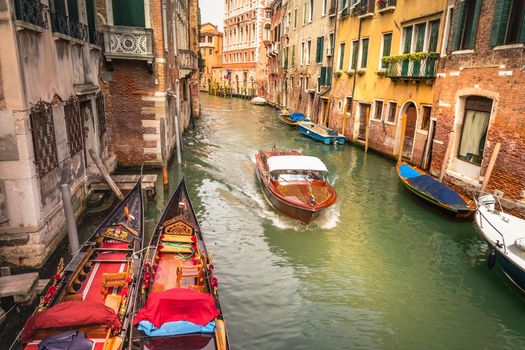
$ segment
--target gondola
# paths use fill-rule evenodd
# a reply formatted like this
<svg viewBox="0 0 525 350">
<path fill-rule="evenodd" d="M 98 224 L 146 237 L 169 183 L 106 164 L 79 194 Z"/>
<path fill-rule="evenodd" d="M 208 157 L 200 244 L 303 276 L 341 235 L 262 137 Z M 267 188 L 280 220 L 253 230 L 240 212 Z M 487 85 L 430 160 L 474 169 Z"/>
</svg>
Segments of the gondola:
<svg viewBox="0 0 525 350">
<path fill-rule="evenodd" d="M 144 258 L 144 263 L 141 276 L 141 289 L 137 296 L 133 322 L 134 326 L 131 330 L 130 339 L 132 348 L 149 350 L 158 349 L 211 349 L 224 350 L 230 348 L 217 288 L 219 284 L 213 274 L 212 258 L 207 252 L 199 225 L 183 179 L 168 203 L 154 231 Z"/>
<path fill-rule="evenodd" d="M 337 196 L 335 189 L 329 183 L 327 177 L 328 170 L 322 161 L 315 157 L 305 156 L 300 152 L 296 151 L 259 151 L 256 157 L 256 173 L 262 189 L 265 196 L 272 206 L 286 214 L 299 220 L 305 224 L 309 223 L 322 211 L 335 203 Z"/>
<path fill-rule="evenodd" d="M 314 140 L 322 142 L 325 144 L 330 144 L 341 145 L 345 143 L 346 139 L 344 135 L 340 133 L 335 129 L 331 129 L 327 127 L 314 123 L 310 121 L 301 121 L 297 123 L 297 130 L 302 134 Z"/>
<path fill-rule="evenodd" d="M 86 242 L 82 244 L 79 250 L 65 268 L 62 259 L 55 273 L 41 295 L 38 307 L 26 322 L 14 345 L 28 350 L 47 349 L 73 349 L 90 347 L 95 350 L 119 350 L 124 346 L 130 323 L 128 317 L 134 298 L 141 262 L 136 256 L 143 246 L 143 201 L 140 179 L 135 186 L 119 204 L 112 211 Z"/>
<path fill-rule="evenodd" d="M 297 126 L 298 122 L 303 121 L 307 121 L 309 120 L 304 114 L 300 113 L 283 113 L 279 112 L 278 114 L 278 118 L 280 122 L 286 125 L 293 126 Z"/>
<path fill-rule="evenodd" d="M 453 218 L 458 219 L 467 219 L 472 217 L 476 209 L 474 202 L 462 195 L 456 192 L 441 182 L 437 180 L 423 171 L 404 162 L 397 163 L 397 172 L 403 186 L 428 205 Z"/>
<path fill-rule="evenodd" d="M 489 269 L 492 269 L 497 262 L 506 276 L 522 293 L 525 293 L 525 220 L 516 217 L 497 209 L 496 204 L 496 200 L 494 196 L 488 194 L 480 196 L 478 200 L 478 205 L 475 217 L 475 224 L 490 248 L 490 254 L 487 260 Z"/>
</svg>

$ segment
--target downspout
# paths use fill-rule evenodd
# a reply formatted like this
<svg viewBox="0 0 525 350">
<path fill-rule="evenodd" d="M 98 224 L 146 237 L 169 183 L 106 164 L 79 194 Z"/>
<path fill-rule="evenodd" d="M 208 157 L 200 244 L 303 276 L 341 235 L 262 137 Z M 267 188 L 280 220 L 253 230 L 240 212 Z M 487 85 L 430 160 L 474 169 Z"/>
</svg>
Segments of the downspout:
<svg viewBox="0 0 525 350">
<path fill-rule="evenodd" d="M 360 40 L 361 38 L 361 27 L 362 21 L 359 17 L 358 35 L 357 44 L 357 55 L 355 65 L 354 77 L 353 80 L 352 93 L 351 98 L 352 96 L 352 101 L 350 113 L 352 114 L 354 102 L 355 102 L 355 91 L 357 75 L 359 59 Z"/>
<path fill-rule="evenodd" d="M 334 26 L 333 43 L 334 46 L 336 41 L 337 33 L 338 14 L 339 10 L 339 0 L 335 0 L 336 5 L 335 22 Z M 334 55 L 332 55 L 331 63 L 330 65 L 332 78 L 331 76 L 331 83 L 328 91 L 331 91 L 332 85 L 332 83 L 334 80 L 335 75 L 333 67 L 334 67 L 334 63 L 335 59 Z M 326 123 L 329 112 L 330 114 L 331 93 L 330 95 L 327 104 L 327 113 L 325 117 L 324 116 L 323 124 Z M 331 47 L 333 51 L 335 54 L 335 47 Z M 329 44 L 332 45 L 332 43 Z"/>
</svg>

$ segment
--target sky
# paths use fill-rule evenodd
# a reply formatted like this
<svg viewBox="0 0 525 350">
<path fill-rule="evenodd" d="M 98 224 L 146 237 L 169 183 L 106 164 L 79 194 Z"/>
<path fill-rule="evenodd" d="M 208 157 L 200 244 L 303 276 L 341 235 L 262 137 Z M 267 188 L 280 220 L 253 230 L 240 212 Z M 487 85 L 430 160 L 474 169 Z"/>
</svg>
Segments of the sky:
<svg viewBox="0 0 525 350">
<path fill-rule="evenodd" d="M 224 0 L 200 0 L 199 2 L 201 13 L 201 23 L 210 22 L 218 26 L 219 30 L 221 31 L 223 30 Z"/>
</svg>

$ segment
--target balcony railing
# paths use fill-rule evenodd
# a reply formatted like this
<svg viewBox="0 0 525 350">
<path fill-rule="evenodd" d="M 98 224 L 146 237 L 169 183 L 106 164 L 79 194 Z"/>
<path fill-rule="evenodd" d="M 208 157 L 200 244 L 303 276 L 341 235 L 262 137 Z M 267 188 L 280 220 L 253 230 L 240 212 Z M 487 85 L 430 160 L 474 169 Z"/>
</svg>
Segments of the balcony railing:
<svg viewBox="0 0 525 350">
<path fill-rule="evenodd" d="M 377 2 L 378 6 L 378 10 L 385 10 L 389 8 L 395 8 L 397 0 L 378 0 Z"/>
<path fill-rule="evenodd" d="M 419 59 L 412 59 L 408 58 L 391 62 L 387 62 L 386 76 L 393 79 L 412 80 L 418 80 L 435 79 L 436 75 L 438 57 L 431 56 Z"/>
<path fill-rule="evenodd" d="M 43 5 L 39 0 L 15 0 L 15 13 L 16 19 L 39 27 L 47 29 L 48 28 L 47 15 L 47 6 Z"/>
<path fill-rule="evenodd" d="M 98 31 L 94 28 L 88 28 L 88 32 L 89 42 L 90 44 L 95 45 L 99 47 L 103 47 L 104 42 L 103 33 Z"/>
<path fill-rule="evenodd" d="M 375 5 L 375 1 L 377 0 L 360 0 L 362 1 L 356 4 L 352 9 L 352 14 L 355 15 L 362 16 L 368 14 L 372 14 L 374 13 Z"/>
<path fill-rule="evenodd" d="M 190 50 L 185 50 L 179 49 L 177 55 L 177 61 L 179 68 L 185 69 L 196 70 L 198 69 L 198 58 L 196 54 L 192 51 Z"/>
<path fill-rule="evenodd" d="M 118 59 L 145 60 L 152 64 L 153 57 L 154 59 L 152 44 L 153 46 L 153 30 L 150 28 L 119 26 L 105 26 L 104 31 L 104 44 L 105 56 L 107 60 Z"/>
<path fill-rule="evenodd" d="M 51 23 L 53 32 L 62 34 L 80 40 L 87 41 L 88 35 L 88 27 L 85 25 L 65 15 L 55 11 L 51 11 Z"/>
</svg>

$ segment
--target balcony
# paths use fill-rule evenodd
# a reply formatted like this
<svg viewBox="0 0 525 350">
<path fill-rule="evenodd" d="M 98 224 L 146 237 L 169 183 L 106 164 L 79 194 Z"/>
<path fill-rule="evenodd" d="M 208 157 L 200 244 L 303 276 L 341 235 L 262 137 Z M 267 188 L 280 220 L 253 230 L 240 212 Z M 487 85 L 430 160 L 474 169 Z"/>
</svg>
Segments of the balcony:
<svg viewBox="0 0 525 350">
<path fill-rule="evenodd" d="M 361 0 L 361 1 L 356 4 L 356 5 L 352 7 L 352 15 L 356 15 L 360 18 L 362 19 L 372 17 L 374 13 L 375 5 L 375 1 L 377 0 Z"/>
<path fill-rule="evenodd" d="M 154 57 L 152 48 L 153 42 L 153 30 L 150 28 L 119 26 L 105 26 L 104 33 L 104 40 L 105 56 L 107 61 L 114 59 L 141 60 L 145 60 L 151 65 Z"/>
<path fill-rule="evenodd" d="M 379 0 L 377 1 L 378 9 L 378 13 L 393 12 L 395 9 L 397 0 Z"/>
<path fill-rule="evenodd" d="M 83 44 L 83 42 L 88 40 L 88 28 L 86 25 L 79 22 L 59 12 L 51 11 L 51 25 L 54 36 L 58 38 L 64 39 L 70 41 L 74 41 L 80 44 Z"/>
<path fill-rule="evenodd" d="M 48 29 L 47 14 L 47 6 L 43 5 L 39 0 L 15 0 L 15 16 L 17 25 L 24 28 L 33 29 L 40 32 L 44 29 Z"/>
<path fill-rule="evenodd" d="M 439 57 L 439 53 L 417 53 L 415 54 L 407 54 L 399 56 L 383 57 L 383 61 L 387 66 L 385 76 L 392 79 L 409 80 L 423 80 L 436 79 L 437 62 Z"/>
<path fill-rule="evenodd" d="M 98 46 L 99 48 L 103 47 L 104 43 L 103 33 L 98 31 L 94 28 L 89 28 L 88 26 L 88 42 L 93 45 Z"/>
<path fill-rule="evenodd" d="M 198 68 L 198 56 L 193 51 L 184 49 L 179 49 L 177 55 L 177 63 L 179 68 L 182 69 L 186 69 L 196 71 Z"/>
</svg>

